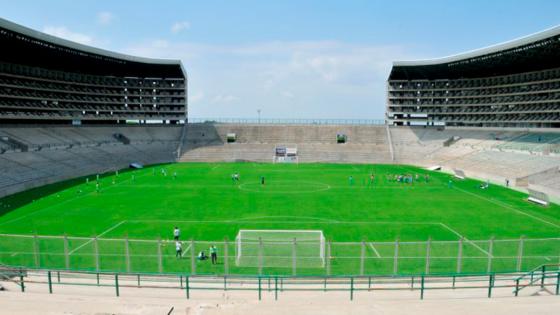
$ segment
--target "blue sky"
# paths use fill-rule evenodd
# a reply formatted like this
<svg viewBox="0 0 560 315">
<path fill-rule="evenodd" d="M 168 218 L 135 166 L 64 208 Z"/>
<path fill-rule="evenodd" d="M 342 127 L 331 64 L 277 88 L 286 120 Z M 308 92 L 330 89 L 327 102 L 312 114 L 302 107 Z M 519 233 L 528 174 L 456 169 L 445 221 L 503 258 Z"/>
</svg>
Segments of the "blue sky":
<svg viewBox="0 0 560 315">
<path fill-rule="evenodd" d="M 385 82 L 393 60 L 403 60 L 439 57 L 487 46 L 536 32 L 560 24 L 560 1 L 473 0 L 457 1 L 428 0 L 422 1 L 303 1 L 139 1 L 91 1 L 87 0 L 11 1 L 0 0 L 1 17 L 35 29 L 97 47 L 140 56 L 181 59 L 189 75 L 190 117 L 255 117 L 257 109 L 262 109 L 262 117 L 279 118 L 383 118 L 385 103 Z"/>
</svg>

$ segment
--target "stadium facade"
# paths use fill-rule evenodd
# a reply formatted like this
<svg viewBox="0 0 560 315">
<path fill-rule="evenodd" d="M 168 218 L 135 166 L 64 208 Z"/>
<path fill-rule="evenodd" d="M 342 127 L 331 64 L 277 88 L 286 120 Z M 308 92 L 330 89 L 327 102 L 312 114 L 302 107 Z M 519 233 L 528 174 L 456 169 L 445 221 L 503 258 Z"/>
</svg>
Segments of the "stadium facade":
<svg viewBox="0 0 560 315">
<path fill-rule="evenodd" d="M 560 127 L 560 27 L 555 27 L 532 35 L 489 47 L 443 58 L 413 61 L 394 61 L 387 85 L 387 105 L 386 120 L 391 125 L 457 126 L 492 127 Z"/>
<path fill-rule="evenodd" d="M 2 49 L 0 53 L 0 123 L 34 123 L 85 124 L 100 123 L 104 124 L 121 123 L 131 120 L 140 122 L 155 121 L 174 124 L 187 119 L 187 77 L 181 61 L 143 58 L 121 54 L 87 46 L 45 34 L 0 18 L 0 45 Z"/>
</svg>

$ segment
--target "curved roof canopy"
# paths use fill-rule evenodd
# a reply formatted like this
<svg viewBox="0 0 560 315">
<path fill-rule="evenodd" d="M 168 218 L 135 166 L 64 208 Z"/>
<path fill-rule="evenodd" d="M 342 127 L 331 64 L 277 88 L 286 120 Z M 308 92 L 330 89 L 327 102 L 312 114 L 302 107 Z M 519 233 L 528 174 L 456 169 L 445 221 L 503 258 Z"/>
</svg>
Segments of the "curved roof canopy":
<svg viewBox="0 0 560 315">
<path fill-rule="evenodd" d="M 426 79 L 430 80 L 443 79 L 473 78 L 504 75 L 535 71 L 560 67 L 560 25 L 538 33 L 503 43 L 484 48 L 442 58 L 412 61 L 395 61 L 388 80 L 403 80 Z"/>
<path fill-rule="evenodd" d="M 77 43 L 43 33 L 0 18 L 0 62 L 7 62 L 55 70 L 95 75 L 112 76 L 128 76 L 164 78 L 186 78 L 186 74 L 180 60 L 155 59 L 131 56 L 101 49 Z"/>
</svg>

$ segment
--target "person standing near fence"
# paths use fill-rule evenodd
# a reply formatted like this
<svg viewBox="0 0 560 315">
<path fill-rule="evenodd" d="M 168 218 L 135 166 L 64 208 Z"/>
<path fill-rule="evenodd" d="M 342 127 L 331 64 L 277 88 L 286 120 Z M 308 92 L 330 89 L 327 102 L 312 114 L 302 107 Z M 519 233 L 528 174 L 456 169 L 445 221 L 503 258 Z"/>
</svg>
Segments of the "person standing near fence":
<svg viewBox="0 0 560 315">
<path fill-rule="evenodd" d="M 211 258 L 212 264 L 217 264 L 217 249 L 215 245 L 212 245 L 209 250 L 211 254 Z"/>
<path fill-rule="evenodd" d="M 179 260 L 182 256 L 182 246 L 181 242 L 177 241 L 176 240 L 175 246 L 176 244 L 176 258 L 179 258 Z"/>
<path fill-rule="evenodd" d="M 180 231 L 178 227 L 176 226 L 174 229 L 173 234 L 175 242 L 176 241 L 178 241 L 180 236 Z"/>
</svg>

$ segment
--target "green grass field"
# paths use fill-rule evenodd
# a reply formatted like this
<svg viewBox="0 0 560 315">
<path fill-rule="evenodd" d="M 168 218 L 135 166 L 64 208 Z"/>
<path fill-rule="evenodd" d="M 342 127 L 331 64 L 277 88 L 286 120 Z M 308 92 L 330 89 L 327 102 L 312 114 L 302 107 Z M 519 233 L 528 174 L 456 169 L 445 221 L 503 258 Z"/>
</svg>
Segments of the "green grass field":
<svg viewBox="0 0 560 315">
<path fill-rule="evenodd" d="M 86 185 L 85 178 L 43 187 L 0 199 L 0 233 L 29 236 L 0 236 L 0 263 L 36 267 L 143 272 L 192 272 L 191 255 L 216 243 L 220 262 L 214 266 L 207 261 L 195 261 L 196 273 L 218 273 L 257 274 L 258 266 L 236 262 L 235 237 L 240 229 L 269 230 L 320 230 L 332 243 L 325 265 L 317 264 L 316 258 L 304 258 L 315 249 L 301 245 L 295 249 L 298 274 L 357 274 L 362 271 L 367 274 L 460 272 L 509 271 L 532 268 L 544 263 L 559 263 L 560 240 L 536 240 L 560 236 L 560 206 L 541 207 L 527 202 L 524 194 L 494 185 L 485 190 L 479 188 L 480 182 L 471 179 L 449 183 L 450 175 L 438 172 L 430 172 L 410 166 L 385 165 L 312 164 L 200 163 L 184 163 L 149 167 L 100 177 L 100 191 L 96 192 L 94 175 Z M 263 272 L 269 274 L 291 274 L 293 266 L 293 245 L 264 245 Z M 182 230 L 183 259 L 176 259 L 172 232 L 175 225 Z M 410 185 L 393 181 L 394 174 L 420 174 L 420 180 Z M 63 238 L 28 237 L 35 234 L 45 236 L 69 236 L 67 243 Z M 224 239 L 230 240 L 227 244 L 228 260 L 224 265 L 225 246 Z M 230 177 L 239 171 L 240 181 L 236 184 Z M 374 184 L 368 183 L 371 172 L 375 174 Z M 161 256 L 158 252 L 158 239 L 162 239 Z M 265 185 L 260 184 L 260 176 L 265 176 Z M 424 178 L 425 173 L 431 175 L 428 183 Z M 526 238 L 520 248 L 519 237 Z M 398 238 L 399 243 L 395 254 L 395 242 Z"/>
</svg>

